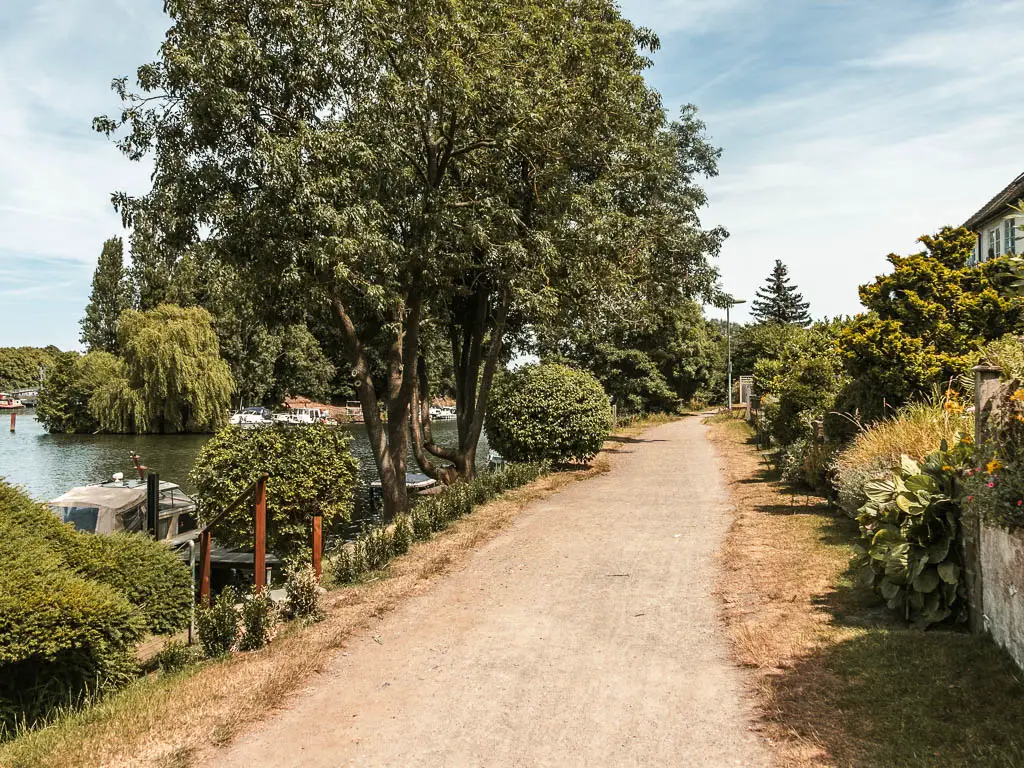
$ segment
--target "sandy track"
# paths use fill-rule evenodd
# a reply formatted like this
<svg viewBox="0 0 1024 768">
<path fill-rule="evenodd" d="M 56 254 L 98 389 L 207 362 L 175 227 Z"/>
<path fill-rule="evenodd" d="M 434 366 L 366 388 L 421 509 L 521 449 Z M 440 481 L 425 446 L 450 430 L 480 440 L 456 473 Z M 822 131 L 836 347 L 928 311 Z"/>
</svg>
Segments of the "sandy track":
<svg viewBox="0 0 1024 768">
<path fill-rule="evenodd" d="M 741 673 L 731 666 L 712 591 L 716 576 L 715 557 L 729 524 L 724 485 L 703 425 L 693 418 L 649 430 L 634 442 L 624 444 L 610 473 L 566 488 L 525 510 L 509 529 L 471 555 L 464 566 L 354 638 L 322 674 L 277 715 L 206 762 L 219 768 L 392 766 L 765 766 L 768 754 L 748 728 L 750 720 Z"/>
</svg>

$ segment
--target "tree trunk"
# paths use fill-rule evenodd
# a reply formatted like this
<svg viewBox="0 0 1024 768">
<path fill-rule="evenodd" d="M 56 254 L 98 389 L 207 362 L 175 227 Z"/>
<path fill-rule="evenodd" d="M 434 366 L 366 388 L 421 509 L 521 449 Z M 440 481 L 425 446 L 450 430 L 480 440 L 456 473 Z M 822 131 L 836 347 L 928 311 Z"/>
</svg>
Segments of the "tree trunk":
<svg viewBox="0 0 1024 768">
<path fill-rule="evenodd" d="M 386 518 L 407 511 L 409 503 L 406 482 L 409 412 L 415 384 L 415 361 L 418 357 L 419 329 L 422 300 L 417 294 L 409 297 L 407 318 L 403 306 L 397 314 L 399 331 L 388 352 L 387 358 L 388 380 L 387 425 L 383 422 L 365 351 L 354 323 L 340 300 L 335 300 L 333 307 L 341 327 L 346 358 L 351 366 L 354 383 L 361 407 L 375 464 L 382 487 L 383 512 Z"/>
</svg>

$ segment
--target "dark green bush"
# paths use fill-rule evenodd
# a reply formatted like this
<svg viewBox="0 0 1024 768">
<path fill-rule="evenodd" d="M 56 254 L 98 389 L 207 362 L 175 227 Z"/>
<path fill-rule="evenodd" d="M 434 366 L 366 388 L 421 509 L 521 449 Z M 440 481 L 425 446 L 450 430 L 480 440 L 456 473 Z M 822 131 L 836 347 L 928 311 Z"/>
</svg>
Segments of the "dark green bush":
<svg viewBox="0 0 1024 768">
<path fill-rule="evenodd" d="M 190 474 L 190 480 L 195 486 L 202 520 L 210 519 L 226 507 L 263 472 L 270 475 L 267 490 L 267 547 L 276 553 L 294 559 L 310 548 L 311 518 L 321 514 L 326 529 L 349 517 L 353 504 L 353 491 L 358 483 L 358 467 L 348 448 L 350 438 L 345 432 L 320 425 L 299 427 L 279 426 L 248 430 L 232 426 L 225 428 L 203 446 Z M 242 505 L 217 526 L 215 533 L 217 540 L 232 546 L 249 546 L 252 538 L 252 512 L 250 506 Z"/>
<path fill-rule="evenodd" d="M 206 658 L 216 658 L 229 653 L 234 649 L 240 634 L 240 617 L 235 605 L 238 599 L 235 590 L 229 585 L 207 606 L 200 606 L 196 612 L 196 627 L 199 643 Z"/>
<path fill-rule="evenodd" d="M 558 365 L 548 364 L 525 366 L 514 372 L 506 373 L 494 382 L 487 417 L 487 430 L 490 443 L 503 457 L 512 462 L 530 462 L 547 460 L 553 462 L 588 461 L 599 452 L 611 426 L 611 409 L 606 395 L 600 384 L 592 374 Z"/>
<path fill-rule="evenodd" d="M 175 640 L 168 640 L 152 660 L 152 666 L 165 673 L 170 673 L 178 671 L 195 662 L 199 656 L 195 647 L 184 642 Z"/>
<path fill-rule="evenodd" d="M 74 705 L 127 682 L 136 672 L 133 649 L 143 633 L 144 621 L 138 610 L 116 588 L 82 576 L 43 532 L 59 535 L 64 527 L 48 511 L 5 483 L 0 482 L 0 732 L 8 732 L 18 724 L 31 726 L 47 718 L 55 707 Z M 85 536 L 67 529 L 68 535 Z"/>
</svg>

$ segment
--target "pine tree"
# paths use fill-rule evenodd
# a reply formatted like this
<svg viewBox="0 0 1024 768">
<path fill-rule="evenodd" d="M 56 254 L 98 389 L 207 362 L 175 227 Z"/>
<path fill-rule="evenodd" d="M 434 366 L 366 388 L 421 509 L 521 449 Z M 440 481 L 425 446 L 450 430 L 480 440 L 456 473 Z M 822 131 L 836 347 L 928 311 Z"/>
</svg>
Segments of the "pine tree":
<svg viewBox="0 0 1024 768">
<path fill-rule="evenodd" d="M 117 352 L 117 323 L 122 311 L 130 307 L 130 294 L 123 262 L 123 240 L 116 236 L 105 241 L 93 278 L 91 295 L 82 320 L 80 341 L 91 351 L 105 351 L 113 353 Z"/>
<path fill-rule="evenodd" d="M 806 327 L 812 321 L 808 312 L 809 303 L 803 301 L 803 297 L 794 285 L 790 284 L 787 269 L 781 260 L 776 260 L 775 265 L 764 286 L 757 291 L 756 298 L 752 304 L 752 314 L 756 321 L 762 323 L 776 323 L 793 324 Z"/>
</svg>

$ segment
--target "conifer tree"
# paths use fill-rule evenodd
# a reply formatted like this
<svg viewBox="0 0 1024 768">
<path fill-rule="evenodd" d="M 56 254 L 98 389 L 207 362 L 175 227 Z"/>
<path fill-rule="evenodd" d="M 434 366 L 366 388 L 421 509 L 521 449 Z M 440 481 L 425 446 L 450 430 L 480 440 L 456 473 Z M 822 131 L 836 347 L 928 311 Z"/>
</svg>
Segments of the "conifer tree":
<svg viewBox="0 0 1024 768">
<path fill-rule="evenodd" d="M 103 351 L 115 353 L 117 349 L 117 323 L 122 311 L 130 307 L 130 296 L 123 263 L 123 241 L 119 236 L 105 240 L 93 278 L 91 295 L 82 320 L 80 342 L 91 351 Z"/>
<path fill-rule="evenodd" d="M 758 323 L 776 323 L 793 324 L 805 327 L 810 324 L 811 318 L 808 312 L 809 303 L 803 301 L 803 297 L 797 289 L 789 280 L 787 267 L 777 258 L 775 265 L 764 286 L 757 291 L 756 298 L 752 304 L 752 315 Z"/>
</svg>

